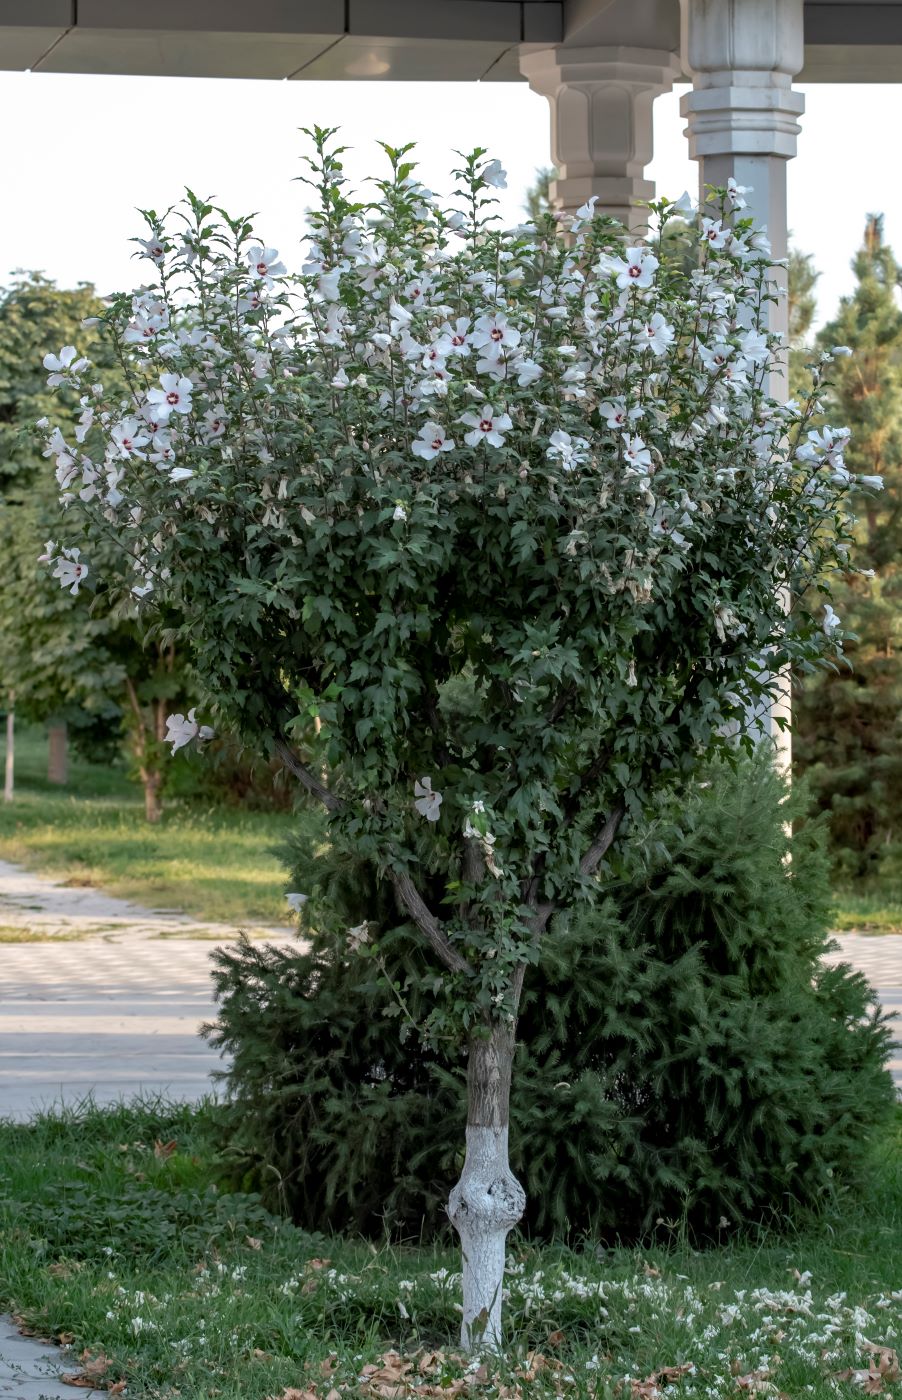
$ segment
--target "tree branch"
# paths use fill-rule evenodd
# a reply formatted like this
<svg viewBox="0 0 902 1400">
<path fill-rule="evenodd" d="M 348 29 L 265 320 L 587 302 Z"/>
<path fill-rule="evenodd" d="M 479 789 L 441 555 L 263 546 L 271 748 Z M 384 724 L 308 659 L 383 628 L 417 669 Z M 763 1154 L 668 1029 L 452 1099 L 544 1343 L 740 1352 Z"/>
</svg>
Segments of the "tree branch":
<svg viewBox="0 0 902 1400">
<path fill-rule="evenodd" d="M 470 964 L 450 943 L 441 923 L 430 911 L 409 875 L 389 871 L 389 875 L 400 903 L 407 912 L 435 953 L 450 971 L 468 973 L 473 972 Z M 275 750 L 282 763 L 305 788 L 323 804 L 330 813 L 341 811 L 345 804 L 321 782 L 299 758 L 285 739 L 276 739 Z"/>
<path fill-rule="evenodd" d="M 579 869 L 581 874 L 585 876 L 592 876 L 613 842 L 620 824 L 624 815 L 624 807 L 615 807 L 609 816 L 598 836 L 580 861 Z"/>
<path fill-rule="evenodd" d="M 283 764 L 311 794 L 323 804 L 330 813 L 341 810 L 344 805 L 308 767 L 300 760 L 291 747 L 284 739 L 276 739 L 275 752 Z"/>
<path fill-rule="evenodd" d="M 409 914 L 436 954 L 451 972 L 469 973 L 473 970 L 468 962 L 450 943 L 440 921 L 430 911 L 412 881 L 409 875 L 390 871 L 389 874 L 400 902 Z"/>
</svg>

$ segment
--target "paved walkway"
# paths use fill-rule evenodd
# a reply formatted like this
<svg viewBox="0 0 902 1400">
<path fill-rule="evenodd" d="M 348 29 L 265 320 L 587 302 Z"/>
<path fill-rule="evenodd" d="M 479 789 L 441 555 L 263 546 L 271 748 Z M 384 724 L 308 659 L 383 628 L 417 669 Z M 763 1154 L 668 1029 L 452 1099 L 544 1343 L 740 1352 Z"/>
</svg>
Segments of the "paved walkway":
<svg viewBox="0 0 902 1400">
<path fill-rule="evenodd" d="M 65 1384 L 56 1378 L 62 1371 L 79 1369 L 77 1362 L 54 1345 L 22 1336 L 10 1318 L 0 1316 L 0 1397 L 4 1400 L 90 1400 L 93 1396 L 99 1400 L 104 1392 Z"/>
<path fill-rule="evenodd" d="M 177 910 L 153 910 L 94 889 L 67 885 L 49 877 L 0 860 L 0 925 L 12 936 L 19 929 L 42 938 L 79 938 L 126 934 L 134 938 L 166 938 L 170 937 L 205 938 L 226 941 L 235 936 L 237 929 L 231 925 L 193 920 Z M 253 936 L 263 934 L 286 936 L 287 928 L 254 925 L 246 929 Z"/>
<path fill-rule="evenodd" d="M 91 1091 L 99 1102 L 111 1102 L 143 1090 L 166 1092 L 173 1097 L 191 1099 L 209 1091 L 211 1071 L 217 1067 L 217 1054 L 196 1034 L 199 1024 L 215 1015 L 209 974 L 211 942 L 180 937 L 154 937 L 124 922 L 106 935 L 83 940 L 0 945 L 0 1115 L 25 1120 L 37 1107 L 65 1101 L 72 1103 Z M 902 1012 L 902 936 L 872 937 L 845 935 L 831 961 L 848 960 L 865 972 L 887 1009 Z M 902 1090 L 902 1016 L 892 1070 Z"/>
<path fill-rule="evenodd" d="M 882 1006 L 897 1017 L 894 1026 L 896 1044 L 889 1065 L 902 1097 L 902 935 L 866 935 L 844 934 L 835 936 L 840 948 L 826 959 L 833 964 L 845 960 L 864 973 L 874 989 Z"/>
</svg>

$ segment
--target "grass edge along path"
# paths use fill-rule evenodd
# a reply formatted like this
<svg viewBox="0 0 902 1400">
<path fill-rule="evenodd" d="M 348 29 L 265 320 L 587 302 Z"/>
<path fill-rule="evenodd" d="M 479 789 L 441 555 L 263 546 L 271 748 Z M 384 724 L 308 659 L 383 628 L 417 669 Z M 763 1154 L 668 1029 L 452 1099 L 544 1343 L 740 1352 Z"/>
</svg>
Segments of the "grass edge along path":
<svg viewBox="0 0 902 1400">
<path fill-rule="evenodd" d="M 163 820 L 154 826 L 144 820 L 141 792 L 120 767 L 88 763 L 72 755 L 65 789 L 48 784 L 46 773 L 46 739 L 38 729 L 25 729 L 16 739 L 17 770 L 15 795 L 11 804 L 0 802 L 0 858 L 74 886 L 95 888 L 151 909 L 177 910 L 197 920 L 210 923 L 287 925 L 290 921 L 283 894 L 288 872 L 276 852 L 304 816 L 276 811 L 253 811 L 191 798 L 184 772 L 174 794 L 165 800 Z"/>
<path fill-rule="evenodd" d="M 835 1400 L 836 1394 L 899 1394 L 897 1352 L 902 1346 L 902 1116 L 869 1158 L 861 1197 L 824 1205 L 821 1218 L 805 1230 L 732 1240 L 729 1222 L 711 1222 L 724 1243 L 697 1253 L 681 1240 L 678 1222 L 662 1225 L 660 1242 L 643 1249 L 537 1246 L 514 1236 L 509 1253 L 506 1354 L 479 1365 L 456 1354 L 458 1263 L 453 1248 L 378 1245 L 305 1234 L 265 1212 L 254 1197 L 217 1189 L 221 1168 L 213 1149 L 215 1106 L 190 1109 L 148 1102 L 41 1117 L 30 1125 L 0 1125 L 0 1304 L 38 1334 L 70 1342 L 81 1378 L 137 1400 L 342 1400 L 347 1397 L 465 1396 L 474 1400 L 521 1400 L 534 1396 L 700 1400 L 753 1394 Z"/>
</svg>

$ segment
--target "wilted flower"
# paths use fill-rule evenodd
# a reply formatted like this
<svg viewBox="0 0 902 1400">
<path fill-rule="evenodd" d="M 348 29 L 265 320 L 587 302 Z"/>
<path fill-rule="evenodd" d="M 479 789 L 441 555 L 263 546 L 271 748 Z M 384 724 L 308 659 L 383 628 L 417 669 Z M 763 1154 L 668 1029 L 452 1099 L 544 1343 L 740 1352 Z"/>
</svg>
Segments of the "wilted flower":
<svg viewBox="0 0 902 1400">
<path fill-rule="evenodd" d="M 173 754 L 196 739 L 202 742 L 208 741 L 214 737 L 214 730 L 210 727 L 199 723 L 196 719 L 196 710 L 193 706 L 186 716 L 180 713 L 173 714 L 167 717 L 167 731 L 164 742 L 171 744 Z"/>
</svg>

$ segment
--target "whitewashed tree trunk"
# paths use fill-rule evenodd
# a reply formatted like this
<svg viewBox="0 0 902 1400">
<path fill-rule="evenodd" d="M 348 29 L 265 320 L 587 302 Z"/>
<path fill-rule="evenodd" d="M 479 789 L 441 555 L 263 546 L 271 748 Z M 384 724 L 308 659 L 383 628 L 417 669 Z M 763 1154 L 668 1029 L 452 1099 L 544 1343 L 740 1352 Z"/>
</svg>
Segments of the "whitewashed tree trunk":
<svg viewBox="0 0 902 1400">
<path fill-rule="evenodd" d="M 466 1351 L 498 1349 L 501 1343 L 501 1319 L 506 1237 L 521 1217 L 525 1207 L 525 1193 L 508 1165 L 509 1100 L 515 1036 L 514 1027 L 495 1024 L 488 1037 L 470 1041 L 468 1069 L 468 1119 L 466 1133 L 466 1156 L 461 1178 L 450 1194 L 448 1213 L 461 1239 L 463 1288 L 462 1346 Z"/>
</svg>

